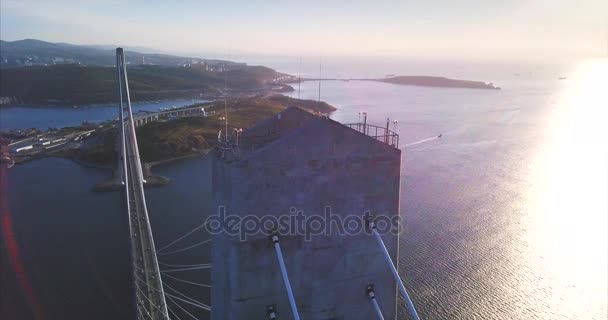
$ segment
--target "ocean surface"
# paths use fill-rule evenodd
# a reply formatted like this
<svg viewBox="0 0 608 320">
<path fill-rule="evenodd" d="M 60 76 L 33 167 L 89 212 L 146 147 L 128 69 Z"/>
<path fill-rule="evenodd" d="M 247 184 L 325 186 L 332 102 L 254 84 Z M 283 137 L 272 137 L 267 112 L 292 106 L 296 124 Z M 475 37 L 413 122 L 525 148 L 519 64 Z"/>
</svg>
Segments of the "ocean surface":
<svg viewBox="0 0 608 320">
<path fill-rule="evenodd" d="M 326 81 L 321 84 L 321 99 L 339 108 L 331 117 L 342 122 L 357 122 L 360 112 L 368 112 L 368 123 L 384 125 L 388 117 L 399 133 L 402 153 L 401 214 L 406 225 L 400 239 L 400 272 L 422 319 L 606 319 L 608 308 L 608 129 L 607 60 L 586 61 L 558 72 L 568 74 L 568 80 L 557 81 L 557 75 L 497 69 L 473 80 L 493 81 L 504 89 L 498 91 L 486 90 L 429 88 L 360 81 Z M 20 319 L 30 319 L 35 311 L 49 319 L 129 319 L 133 314 L 128 263 L 126 218 L 119 193 L 90 193 L 92 184 L 111 175 L 107 170 L 84 167 L 64 159 L 43 159 L 8 169 L 10 215 L 18 253 L 24 267 L 23 278 L 34 287 L 12 303 Z M 145 191 L 157 248 L 204 222 L 209 192 L 207 159 L 190 159 L 155 168 L 156 173 L 171 178 L 171 185 Z M 203 245 L 198 250 L 158 256 L 164 264 L 208 264 L 210 247 Z M 209 289 L 170 282 L 170 286 L 209 304 Z M 318 82 L 304 82 L 292 96 L 310 99 L 318 98 Z M 196 270 L 178 274 L 183 279 L 209 284 L 209 270 Z M 209 238 L 204 232 L 197 232 L 174 249 L 184 248 Z M 205 320 L 205 311 L 187 310 Z M 404 308 L 399 308 L 400 319 L 407 319 Z"/>
</svg>

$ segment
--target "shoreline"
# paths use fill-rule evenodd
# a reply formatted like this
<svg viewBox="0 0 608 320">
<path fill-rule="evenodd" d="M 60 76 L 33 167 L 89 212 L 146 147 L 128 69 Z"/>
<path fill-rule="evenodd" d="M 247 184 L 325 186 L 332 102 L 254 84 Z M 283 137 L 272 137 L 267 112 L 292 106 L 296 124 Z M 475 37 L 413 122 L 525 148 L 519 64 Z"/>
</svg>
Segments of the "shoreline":
<svg viewBox="0 0 608 320">
<path fill-rule="evenodd" d="M 109 170 L 115 170 L 115 166 L 108 164 L 99 163 L 91 162 L 74 157 L 66 155 L 58 154 L 50 154 L 42 156 L 32 157 L 26 160 L 15 162 L 17 166 L 27 163 L 33 162 L 49 158 L 55 158 L 68 160 L 73 162 L 84 167 L 91 168 Z M 161 160 L 156 161 L 144 162 L 143 165 L 148 167 L 151 169 L 154 167 L 170 164 L 180 161 L 200 157 L 205 157 L 212 152 L 213 148 L 209 148 L 199 151 L 193 152 L 180 156 L 173 157 Z"/>
<path fill-rule="evenodd" d="M 203 158 L 207 156 L 212 152 L 213 148 L 209 148 L 201 151 L 194 152 L 181 156 L 174 157 L 162 160 L 155 161 L 151 162 L 146 162 L 145 165 L 149 166 L 150 169 L 155 168 L 153 167 L 160 166 L 170 164 L 184 160 L 196 158 L 200 157 Z"/>
<path fill-rule="evenodd" d="M 152 169 L 157 166 L 162 165 L 169 165 L 177 163 L 183 160 L 207 157 L 212 150 L 213 149 L 207 149 L 200 152 L 195 152 L 181 156 L 158 161 L 143 163 L 145 180 L 144 187 L 150 188 L 151 187 L 159 187 L 167 185 L 171 182 L 170 178 L 163 176 L 152 174 Z M 92 188 L 92 192 L 110 192 L 118 190 L 121 186 L 115 177 L 116 173 L 116 168 L 106 166 L 105 168 L 112 170 L 113 176 L 112 178 L 98 182 Z M 76 159 L 71 159 L 80 165 L 86 165 L 86 162 L 79 161 Z"/>
<path fill-rule="evenodd" d="M 119 102 L 113 101 L 109 101 L 109 102 L 91 103 L 70 106 L 71 103 L 67 102 L 63 104 L 0 104 L 0 111 L 4 108 L 21 108 L 50 109 L 74 109 L 85 108 L 110 107 L 115 105 L 117 106 Z M 184 98 L 170 99 L 172 98 L 153 100 L 148 100 L 132 101 L 132 107 L 140 104 L 152 104 L 164 102 L 175 101 L 200 100 L 200 102 L 195 102 L 192 104 L 211 102 L 217 101 L 210 97 L 211 98 L 191 98 L 193 99 Z"/>
<path fill-rule="evenodd" d="M 159 187 L 167 185 L 171 182 L 171 179 L 167 177 L 153 174 L 152 169 L 158 166 L 175 164 L 183 160 L 199 158 L 203 159 L 209 155 L 212 152 L 213 148 L 209 148 L 201 151 L 189 153 L 185 155 L 152 162 L 143 162 L 144 171 L 144 175 L 146 179 L 145 187 Z M 116 167 L 109 164 L 103 164 L 90 162 L 83 160 L 77 158 L 59 155 L 47 155 L 28 160 L 27 162 L 33 162 L 49 158 L 55 158 L 69 160 L 81 166 L 88 168 L 100 169 L 107 170 L 112 172 L 112 177 L 98 182 L 93 185 L 91 189 L 92 192 L 110 192 L 118 190 L 120 186 L 115 176 L 116 174 Z M 23 162 L 18 164 L 23 164 Z"/>
<path fill-rule="evenodd" d="M 176 147 L 171 152 L 162 154 L 162 149 L 155 148 L 153 144 L 150 150 L 149 161 L 143 163 L 151 177 L 149 170 L 157 166 L 171 164 L 183 160 L 207 156 L 215 148 L 205 141 L 210 141 L 216 136 L 215 131 L 219 120 L 210 117 L 210 122 L 203 125 L 196 117 L 185 117 L 177 121 L 153 122 L 151 129 L 142 128 L 140 134 L 151 139 L 159 139 Z M 234 119 L 241 119 L 234 123 L 236 126 L 248 127 L 294 104 L 301 104 L 301 108 L 315 114 L 332 112 L 337 109 L 324 102 L 318 102 L 310 100 L 300 100 L 278 94 L 247 98 L 239 97 L 230 100 L 231 112 L 235 112 L 239 115 Z M 89 153 L 77 152 L 83 148 L 69 145 L 65 149 L 48 152 L 37 152 L 31 155 L 25 154 L 17 157 L 17 165 L 50 157 L 63 158 L 85 167 L 116 171 L 117 164 L 108 155 L 110 151 L 105 147 L 110 143 L 107 136 L 112 129 L 109 123 L 103 128 L 98 130 L 91 143 L 87 149 Z M 110 180 L 98 183 L 96 189 L 110 189 L 117 183 Z M 167 134 L 176 128 L 180 128 L 178 138 Z M 168 184 L 168 179 L 160 179 L 153 184 Z M 101 152 L 98 157 L 90 158 L 91 154 L 96 155 Z M 161 139 L 168 139 L 167 136 L 172 138 L 166 141 Z M 178 157 L 170 153 L 178 153 Z M 157 150 L 161 154 L 154 154 Z M 200 104 L 196 101 L 193 105 Z M 117 176 L 115 171 L 112 176 Z M 61 132 L 65 136 L 67 132 Z"/>
<path fill-rule="evenodd" d="M 58 103 L 48 103 L 44 104 L 30 103 L 10 103 L 0 104 L 0 111 L 4 108 L 39 108 L 43 109 L 47 108 L 54 109 L 74 109 L 90 107 L 104 107 L 118 105 L 118 101 L 109 101 L 90 103 L 84 103 L 80 104 L 69 101 L 58 101 Z M 239 98 L 245 96 L 274 94 L 283 94 L 296 91 L 293 87 L 286 83 L 284 84 L 275 84 L 276 88 L 246 89 L 236 89 L 228 94 L 228 98 Z M 223 99 L 224 95 L 215 93 L 213 94 L 201 94 L 194 96 L 172 97 L 157 99 L 151 99 L 131 101 L 133 105 L 158 103 L 172 101 L 178 101 L 197 100 L 200 102 L 193 102 L 193 104 L 200 103 L 214 102 Z"/>
<path fill-rule="evenodd" d="M 92 192 L 106 192 L 118 190 L 118 186 L 115 176 L 116 167 L 112 165 L 90 162 L 73 157 L 66 156 L 55 154 L 51 154 L 30 159 L 24 162 L 16 163 L 16 165 L 52 158 L 62 159 L 74 162 L 76 164 L 86 168 L 101 169 L 111 171 L 113 176 L 108 179 L 100 181 L 94 184 L 92 188 Z M 149 187 L 156 187 L 169 184 L 171 180 L 167 177 L 152 174 L 151 170 L 157 166 L 174 164 L 186 159 L 203 158 L 208 156 L 212 149 L 207 149 L 203 151 L 190 153 L 185 155 L 157 161 L 143 163 L 145 170 L 145 175 L 147 182 L 144 186 Z"/>
</svg>

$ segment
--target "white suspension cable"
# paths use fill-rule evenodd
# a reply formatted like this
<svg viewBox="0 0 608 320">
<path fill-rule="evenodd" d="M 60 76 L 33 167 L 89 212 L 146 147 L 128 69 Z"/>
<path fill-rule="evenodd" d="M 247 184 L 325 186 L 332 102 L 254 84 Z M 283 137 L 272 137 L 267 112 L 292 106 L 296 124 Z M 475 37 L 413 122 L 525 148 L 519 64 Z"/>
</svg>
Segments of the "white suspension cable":
<svg viewBox="0 0 608 320">
<path fill-rule="evenodd" d="M 169 252 L 165 252 L 159 253 L 157 251 L 157 255 L 167 255 L 185 251 L 202 245 L 207 243 L 211 241 L 211 239 L 208 239 L 204 241 L 191 246 L 173 251 Z"/>
<path fill-rule="evenodd" d="M 202 265 L 198 267 L 194 267 L 177 269 L 165 270 L 161 270 L 161 273 L 177 272 L 194 270 L 209 269 L 212 267 L 211 264 L 206 264 L 208 265 Z"/>
<path fill-rule="evenodd" d="M 168 296 L 174 298 L 178 300 L 189 304 L 207 311 L 211 311 L 211 307 L 203 304 L 198 304 L 185 300 L 173 295 L 166 293 L 164 293 Z"/>
<path fill-rule="evenodd" d="M 178 292 L 178 293 L 187 298 L 192 300 L 194 302 L 188 301 L 183 299 L 165 292 L 164 294 L 168 296 L 170 296 L 178 300 L 188 303 L 192 305 L 208 311 L 210 311 L 211 307 L 203 303 L 197 301 L 191 298 L 168 286 L 166 285 L 168 284 L 162 283 L 174 291 Z M 161 292 L 161 290 L 152 286 L 148 285 L 151 289 Z M 142 279 L 137 276 L 136 280 L 140 280 L 139 281 L 144 283 L 145 284 Z M 136 284 L 138 289 L 142 292 L 141 288 Z"/>
<path fill-rule="evenodd" d="M 181 318 L 168 306 L 170 305 L 167 305 L 168 311 L 175 316 L 176 319 L 177 317 L 177 320 L 181 320 Z"/>
<path fill-rule="evenodd" d="M 400 291 L 407 304 L 408 310 L 410 314 L 414 320 L 420 320 L 416 310 L 407 292 L 395 266 L 392 261 L 390 256 L 378 231 L 374 222 L 370 220 L 369 225 L 373 234 L 376 239 L 387 262 L 396 281 Z"/>
<path fill-rule="evenodd" d="M 164 266 L 171 267 L 181 267 L 185 268 L 190 267 L 194 267 L 205 266 L 210 265 L 210 263 L 194 264 L 181 265 L 169 264 L 164 263 L 159 261 L 159 264 Z"/>
<path fill-rule="evenodd" d="M 141 301 L 137 301 L 136 305 L 138 312 L 139 318 L 141 319 L 145 319 L 144 316 L 143 312 L 141 310 L 140 306 L 140 302 L 144 303 L 143 302 L 143 300 L 139 300 Z M 151 320 L 152 318 L 148 311 L 144 309 L 148 315 L 148 316 Z"/>
<path fill-rule="evenodd" d="M 170 243 L 157 250 L 157 253 L 171 246 L 176 243 L 185 238 L 191 234 L 204 227 L 205 225 L 206 224 L 201 224 L 203 225 L 198 226 Z"/>
<path fill-rule="evenodd" d="M 150 304 L 162 314 L 168 318 L 169 318 L 168 314 L 166 314 L 157 306 L 150 300 L 139 286 L 136 282 L 135 284 L 141 295 L 142 296 L 147 300 L 151 303 Z M 148 286 L 150 287 L 154 289 L 152 286 Z M 145 282 L 143 283 L 147 285 Z M 149 315 L 149 312 L 148 313 Z"/>
<path fill-rule="evenodd" d="M 367 289 L 368 296 L 370 299 L 373 305 L 375 311 L 378 318 L 378 320 L 384 320 L 382 313 L 377 300 L 374 293 L 372 285 L 369 285 Z"/>
<path fill-rule="evenodd" d="M 179 308 L 188 315 L 195 320 L 198 320 L 198 318 L 193 315 L 185 309 L 178 304 L 172 297 L 168 296 L 166 297 L 172 302 Z"/>
<path fill-rule="evenodd" d="M 144 298 L 149 301 L 152 305 L 153 306 L 162 313 L 162 311 L 156 306 L 150 300 L 144 293 L 140 286 L 137 284 L 137 280 L 138 281 L 148 287 L 156 291 L 161 292 L 159 289 L 147 284 L 146 282 L 137 275 L 135 280 L 136 280 L 135 284 L 138 290 Z"/>
<path fill-rule="evenodd" d="M 188 296 L 173 288 L 166 283 L 163 283 L 164 287 L 165 286 L 176 293 L 177 294 L 188 300 L 192 303 L 199 305 L 199 307 L 208 308 L 210 309 L 211 307 L 192 298 Z M 179 296 L 174 298 L 178 298 L 179 300 Z"/>
<path fill-rule="evenodd" d="M 279 244 L 279 240 L 278 235 L 272 235 L 271 239 L 274 245 L 275 251 L 276 252 L 282 275 L 287 292 L 293 315 L 295 320 L 300 320 L 299 313 L 297 307 L 288 276 L 281 249 Z"/>
<path fill-rule="evenodd" d="M 193 282 L 189 281 L 174 277 L 170 275 L 166 274 L 162 274 L 163 277 L 167 277 L 173 279 L 177 281 L 194 285 L 204 287 L 211 288 L 212 286 L 210 285 Z"/>
<path fill-rule="evenodd" d="M 147 297 L 143 292 L 139 286 L 135 283 L 137 289 L 136 293 L 136 299 L 139 298 L 137 302 L 137 306 L 140 312 L 141 312 L 141 309 L 138 307 L 141 305 L 143 310 L 145 311 L 148 316 L 148 318 L 152 320 L 154 319 L 150 313 L 146 308 L 144 301 L 141 297 L 143 294 L 143 297 L 147 300 L 153 305 L 154 305 Z M 140 294 L 137 294 L 137 292 L 138 290 Z"/>
</svg>

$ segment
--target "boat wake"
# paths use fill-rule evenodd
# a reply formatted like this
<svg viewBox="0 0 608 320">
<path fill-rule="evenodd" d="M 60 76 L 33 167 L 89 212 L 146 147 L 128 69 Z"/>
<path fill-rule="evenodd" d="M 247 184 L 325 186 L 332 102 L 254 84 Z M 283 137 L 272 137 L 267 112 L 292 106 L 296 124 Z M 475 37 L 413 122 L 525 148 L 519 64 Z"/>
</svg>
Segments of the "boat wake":
<svg viewBox="0 0 608 320">
<path fill-rule="evenodd" d="M 440 134 L 440 135 L 425 139 L 424 139 L 417 141 L 409 143 L 403 146 L 406 147 L 407 147 L 419 144 L 430 141 L 441 138 L 442 136 L 442 134 Z"/>
</svg>

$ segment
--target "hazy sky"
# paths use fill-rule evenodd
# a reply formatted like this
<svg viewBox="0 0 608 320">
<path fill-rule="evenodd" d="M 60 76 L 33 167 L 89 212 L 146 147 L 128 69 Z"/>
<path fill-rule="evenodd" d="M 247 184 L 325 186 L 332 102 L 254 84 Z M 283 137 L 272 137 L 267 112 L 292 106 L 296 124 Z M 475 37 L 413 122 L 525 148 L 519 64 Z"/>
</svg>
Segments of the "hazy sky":
<svg viewBox="0 0 608 320">
<path fill-rule="evenodd" d="M 47 0 L 0 0 L 0 37 L 4 40 L 35 38 L 49 41 L 82 44 L 110 44 L 147 47 L 185 54 L 219 54 L 229 52 L 237 54 L 389 56 L 447 58 L 504 59 L 544 59 L 606 55 L 608 42 L 608 0 L 524 0 L 504 1 L 486 0 L 346 1 L 316 0 L 296 1 L 248 0 L 238 1 L 220 0 L 214 1 L 192 0 L 181 1 Z"/>
</svg>

